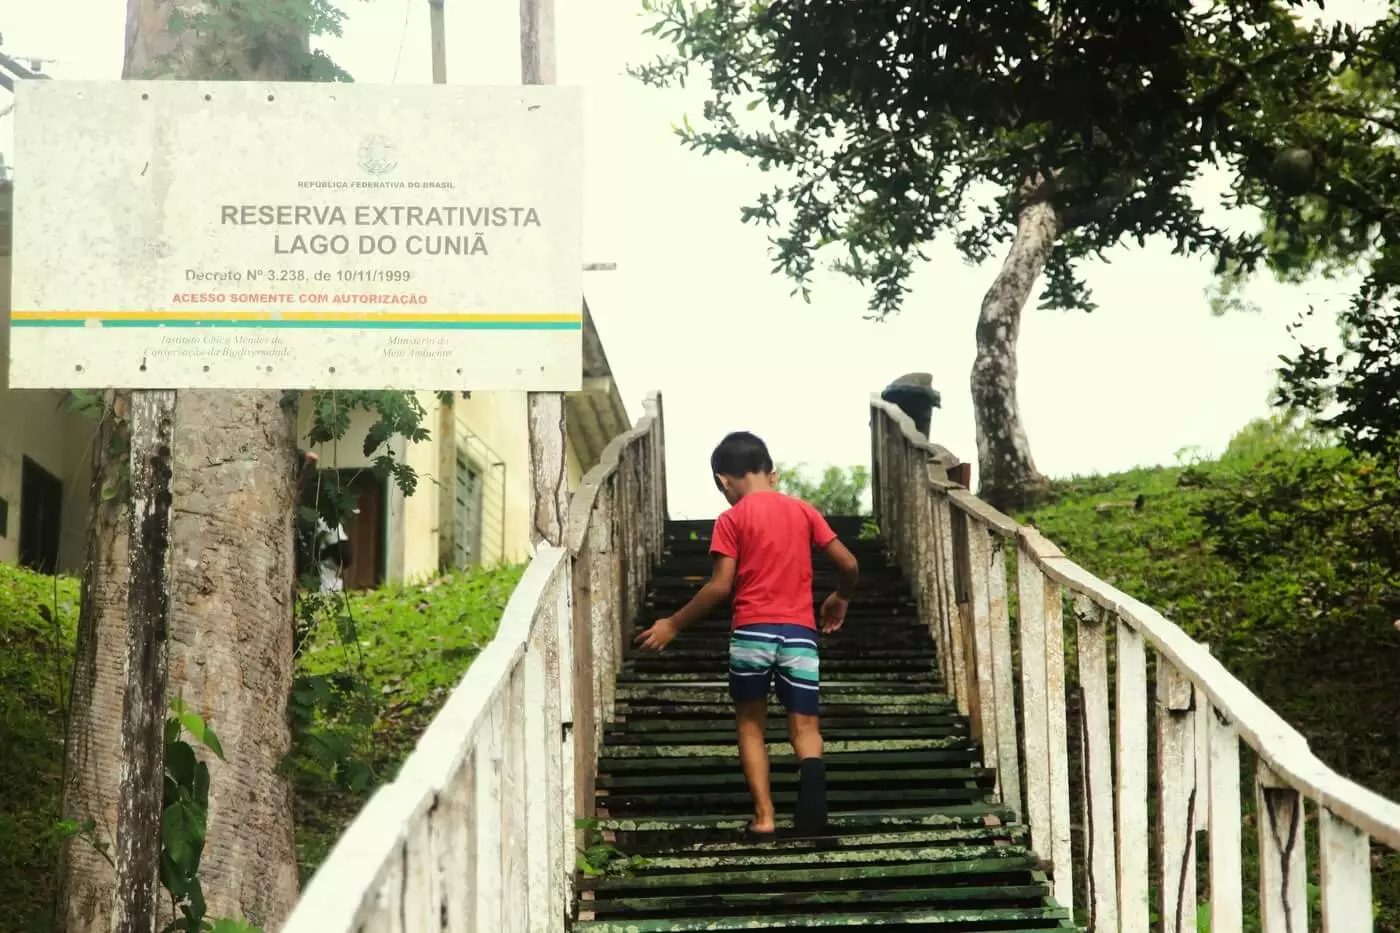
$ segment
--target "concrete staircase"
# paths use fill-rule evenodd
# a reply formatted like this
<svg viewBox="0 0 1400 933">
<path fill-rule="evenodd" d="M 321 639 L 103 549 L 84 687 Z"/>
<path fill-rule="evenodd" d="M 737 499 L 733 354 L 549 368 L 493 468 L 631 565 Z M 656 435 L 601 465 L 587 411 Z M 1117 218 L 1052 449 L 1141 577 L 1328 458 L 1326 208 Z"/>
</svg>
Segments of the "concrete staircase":
<svg viewBox="0 0 1400 933">
<path fill-rule="evenodd" d="M 872 926 L 946 933 L 1075 929 L 1067 911 L 1053 901 L 1039 858 L 1027 848 L 1026 832 L 1009 809 L 988 800 L 996 776 L 981 766 L 981 751 L 940 683 L 932 638 L 918 618 L 906 586 L 876 540 L 860 541 L 858 519 L 832 519 L 833 527 L 861 562 L 862 580 L 844 630 L 822 639 L 823 726 L 832 835 L 819 840 L 746 842 L 740 834 L 750 815 L 750 800 L 738 763 L 726 672 L 727 608 L 687 630 L 661 656 L 631 655 L 619 679 L 615 721 L 607 725 L 597 784 L 598 826 L 619 852 L 646 860 L 631 872 L 584 880 L 577 933 L 658 933 L 666 931 L 833 929 Z M 708 576 L 711 521 L 669 522 L 667 551 L 634 632 L 680 607 Z M 781 708 L 773 701 L 769 737 L 780 832 L 790 821 L 796 790 L 796 772 Z M 815 558 L 817 602 L 834 588 L 834 574 L 820 555 Z"/>
</svg>

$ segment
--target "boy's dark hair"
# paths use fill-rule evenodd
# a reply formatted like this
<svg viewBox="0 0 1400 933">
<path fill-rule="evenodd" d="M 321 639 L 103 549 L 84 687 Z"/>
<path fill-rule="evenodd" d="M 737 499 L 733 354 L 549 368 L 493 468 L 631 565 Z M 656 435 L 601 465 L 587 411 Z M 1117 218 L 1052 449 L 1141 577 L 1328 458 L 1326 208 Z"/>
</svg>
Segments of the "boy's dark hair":
<svg viewBox="0 0 1400 933">
<path fill-rule="evenodd" d="M 728 434 L 713 451 L 711 457 L 711 472 L 737 478 L 753 473 L 772 473 L 774 466 L 766 446 L 763 441 L 752 433 L 740 431 Z"/>
</svg>

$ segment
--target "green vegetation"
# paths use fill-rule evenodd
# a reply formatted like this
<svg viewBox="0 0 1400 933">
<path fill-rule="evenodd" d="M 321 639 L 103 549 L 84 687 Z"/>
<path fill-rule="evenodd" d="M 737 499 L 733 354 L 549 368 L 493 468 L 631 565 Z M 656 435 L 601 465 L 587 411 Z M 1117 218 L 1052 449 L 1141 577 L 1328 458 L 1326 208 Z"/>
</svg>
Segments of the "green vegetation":
<svg viewBox="0 0 1400 933">
<path fill-rule="evenodd" d="M 312 635 L 299 660 L 296 692 L 334 690 L 348 669 L 358 670 L 371 696 L 357 700 L 354 687 L 342 707 L 319 705 L 310 739 L 298 742 L 291 763 L 295 774 L 298 859 L 303 882 L 309 879 L 368 796 L 374 783 L 391 780 L 421 733 L 475 658 L 494 636 L 504 607 L 525 568 L 519 564 L 496 569 L 461 572 L 419 585 L 392 585 L 350 600 L 357 640 L 350 645 L 324 629 Z M 361 762 L 372 771 L 372 780 L 344 780 L 337 763 L 344 743 L 352 752 L 351 769 Z M 293 716 L 302 707 L 293 696 Z"/>
<path fill-rule="evenodd" d="M 494 633 L 503 609 L 523 570 L 523 565 L 453 574 L 421 585 L 396 585 L 348 598 L 353 625 L 324 626 L 311 633 L 298 660 L 297 691 L 290 708 L 292 717 L 312 711 L 288 762 L 296 783 L 298 855 L 304 880 L 311 875 L 377 783 L 391 779 L 432 716 Z M 78 827 L 59 825 L 63 751 L 63 724 L 78 611 L 78 581 L 41 576 L 0 563 L 0 750 L 0 902 L 8 908 L 0 918 L 2 933 L 41 933 L 48 930 L 60 838 Z M 356 634 L 353 643 L 339 638 L 346 631 Z"/>
<path fill-rule="evenodd" d="M 1217 462 L 1183 455 L 1180 467 L 1140 469 L 1112 476 L 1077 478 L 1055 484 L 1056 501 L 1019 518 L 1033 523 L 1077 562 L 1125 592 L 1152 605 L 1210 648 L 1223 663 L 1308 738 L 1314 753 L 1343 774 L 1391 798 L 1400 797 L 1400 720 L 1394 709 L 1396 671 L 1400 669 L 1400 637 L 1393 624 L 1400 615 L 1400 477 L 1368 456 L 1347 453 L 1283 415 L 1247 426 Z M 1400 857 L 1377 849 L 1378 930 L 1400 931 Z M 1246 884 L 1252 884 L 1258 868 L 1247 851 Z M 1246 843 L 1252 848 L 1252 813 L 1246 813 Z M 1309 854 L 1311 881 L 1316 884 L 1316 848 Z M 1253 792 L 1243 798 L 1251 812 Z"/>
<path fill-rule="evenodd" d="M 0 914 L 0 929 L 22 932 L 47 930 L 59 842 L 57 827 L 63 763 L 62 727 L 70 678 L 78 608 L 78 581 L 44 577 L 0 563 L 0 751 L 0 898 L 6 910 Z"/>
<path fill-rule="evenodd" d="M 862 503 L 870 481 L 868 468 L 859 464 L 848 468 L 831 465 L 825 467 L 818 482 L 811 482 L 804 473 L 805 464 L 790 465 L 776 464 L 778 479 L 777 488 L 786 494 L 807 502 L 825 515 L 844 516 L 868 515 L 869 511 Z"/>
</svg>

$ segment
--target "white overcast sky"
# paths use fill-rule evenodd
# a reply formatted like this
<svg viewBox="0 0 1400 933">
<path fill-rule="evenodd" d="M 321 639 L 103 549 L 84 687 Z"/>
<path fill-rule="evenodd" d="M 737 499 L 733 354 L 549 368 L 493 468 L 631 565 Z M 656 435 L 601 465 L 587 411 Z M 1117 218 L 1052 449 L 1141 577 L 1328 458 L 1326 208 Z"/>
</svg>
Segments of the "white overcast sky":
<svg viewBox="0 0 1400 933">
<path fill-rule="evenodd" d="M 683 148 L 669 128 L 687 112 L 698 120 L 701 96 L 645 88 L 624 73 L 661 49 L 646 35 L 637 0 L 559 1 L 559 83 L 585 87 L 588 111 L 585 254 L 589 261 L 618 263 L 618 272 L 588 274 L 586 291 L 622 392 L 634 418 L 648 389 L 665 395 L 671 509 L 677 517 L 713 517 L 723 504 L 708 476 L 708 451 L 727 430 L 748 429 L 762 435 L 779 461 L 852 464 L 869 460 L 867 397 L 901 372 L 930 371 L 944 399 L 931 433 L 963 459 L 976 461 L 968 382 L 978 304 L 1000 260 L 968 268 L 947 244 L 934 245 L 901 315 L 884 323 L 865 322 L 866 294 L 834 273 L 820 276 L 810 306 L 791 296 L 788 281 L 770 274 L 765 231 L 740 225 L 738 210 L 772 182 L 737 156 L 703 156 Z M 1249 419 L 1265 414 L 1278 356 L 1294 346 L 1284 328 L 1311 304 L 1320 307 L 1310 333 L 1333 340 L 1332 313 L 1345 298 L 1345 285 L 1322 283 L 1300 289 L 1260 282 L 1249 294 L 1265 311 L 1213 319 L 1203 295 L 1209 264 L 1175 256 L 1161 243 L 1119 250 L 1087 272 L 1100 309 L 1091 315 L 1027 309 L 1020 344 L 1020 403 L 1038 466 L 1052 475 L 1098 473 L 1171 461 L 1188 445 L 1218 452 Z M 0 0 L 0 32 L 10 55 L 56 59 L 43 68 L 58 80 L 119 77 L 125 3 L 120 0 Z M 430 82 L 427 0 L 345 0 L 351 16 L 344 38 L 324 46 L 360 83 Z M 447 0 L 448 80 L 462 85 L 519 83 L 516 0 Z M 1329 2 L 1326 16 L 1361 21 L 1380 15 L 1384 0 Z M 0 150 L 12 165 L 12 116 L 0 119 Z"/>
</svg>

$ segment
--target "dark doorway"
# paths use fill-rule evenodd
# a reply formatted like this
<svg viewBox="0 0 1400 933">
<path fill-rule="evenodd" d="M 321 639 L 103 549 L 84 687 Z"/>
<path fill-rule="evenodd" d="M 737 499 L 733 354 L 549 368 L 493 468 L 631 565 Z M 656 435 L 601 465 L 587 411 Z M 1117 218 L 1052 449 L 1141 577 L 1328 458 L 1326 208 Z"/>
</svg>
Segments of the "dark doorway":
<svg viewBox="0 0 1400 933">
<path fill-rule="evenodd" d="M 62 521 L 63 486 L 61 481 L 26 456 L 22 462 L 19 555 L 20 565 L 37 572 L 51 575 L 58 572 L 59 544 Z"/>
<path fill-rule="evenodd" d="M 352 564 L 344 572 L 344 582 L 346 590 L 361 590 L 375 588 L 383 582 L 385 574 L 384 551 L 386 528 L 386 483 L 368 469 L 340 470 L 339 479 L 343 488 L 355 495 L 357 513 L 345 517 L 344 526 L 352 551 Z"/>
</svg>

